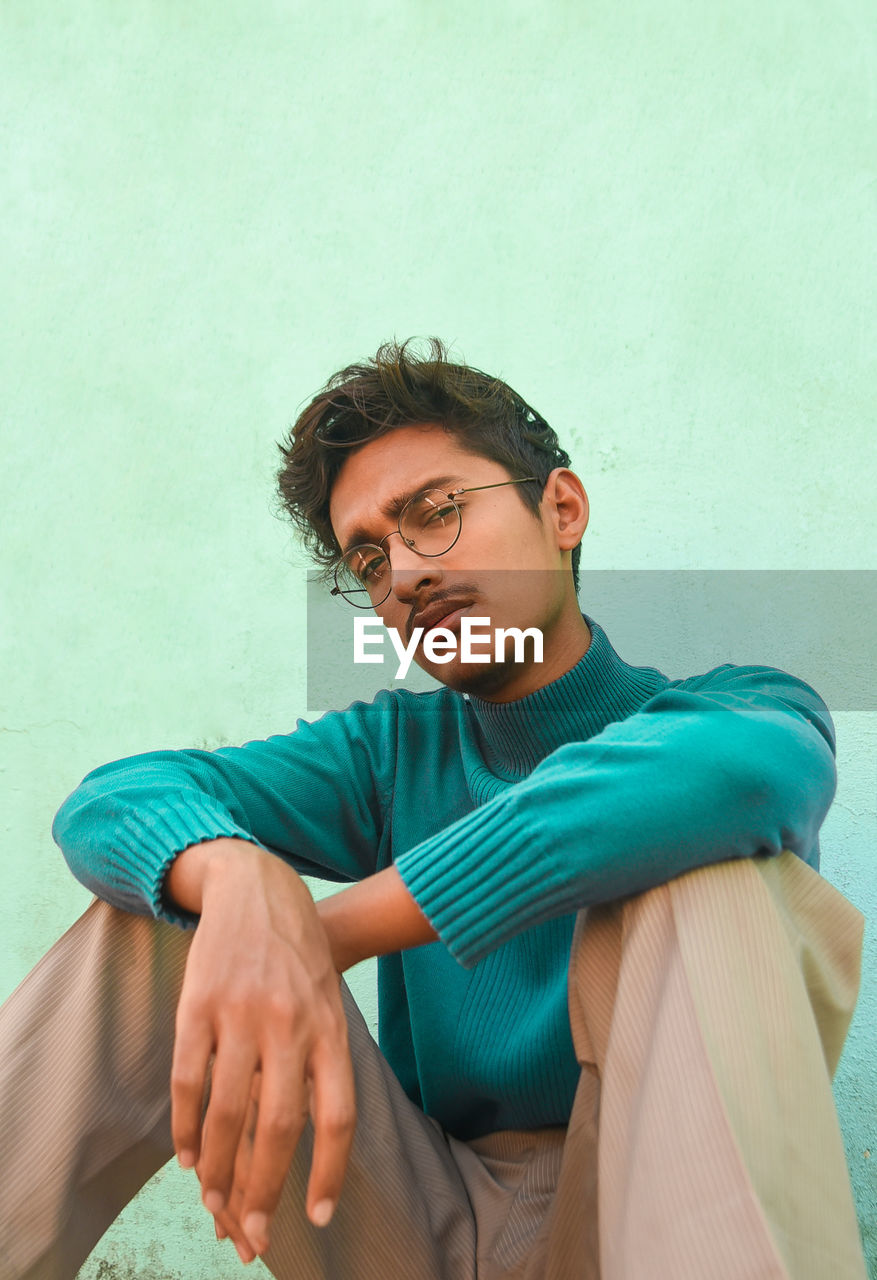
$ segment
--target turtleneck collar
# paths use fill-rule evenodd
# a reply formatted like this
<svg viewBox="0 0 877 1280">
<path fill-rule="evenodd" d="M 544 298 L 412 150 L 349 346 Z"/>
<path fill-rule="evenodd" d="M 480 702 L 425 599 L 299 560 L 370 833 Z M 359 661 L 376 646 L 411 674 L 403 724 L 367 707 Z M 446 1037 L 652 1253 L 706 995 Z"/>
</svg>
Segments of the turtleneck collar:
<svg viewBox="0 0 877 1280">
<path fill-rule="evenodd" d="M 522 698 L 506 703 L 491 702 L 475 695 L 469 697 L 468 704 L 477 723 L 485 750 L 486 761 L 493 772 L 513 780 L 527 775 L 542 760 L 564 743 L 586 740 L 603 730 L 609 723 L 625 719 L 668 683 L 668 678 L 654 668 L 630 666 L 615 651 L 601 627 L 587 615 L 582 614 L 591 632 L 591 643 L 579 662 L 562 676 Z"/>
</svg>

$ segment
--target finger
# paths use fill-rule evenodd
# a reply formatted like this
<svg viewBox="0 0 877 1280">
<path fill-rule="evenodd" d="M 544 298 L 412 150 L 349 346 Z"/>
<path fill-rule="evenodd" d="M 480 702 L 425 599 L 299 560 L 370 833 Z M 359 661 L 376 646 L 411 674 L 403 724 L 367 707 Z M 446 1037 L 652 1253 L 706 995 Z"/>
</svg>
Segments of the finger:
<svg viewBox="0 0 877 1280">
<path fill-rule="evenodd" d="M 217 1240 L 228 1239 L 236 1250 L 242 1262 L 249 1263 L 255 1259 L 256 1254 L 240 1227 L 233 1224 L 225 1224 L 223 1215 L 219 1215 L 214 1221 L 215 1232 Z"/>
<path fill-rule="evenodd" d="M 174 1048 L 171 1070 L 171 1127 L 173 1144 L 180 1164 L 185 1168 L 194 1167 L 200 1157 L 202 1110 L 209 1063 L 214 1045 L 212 1029 L 206 1021 L 189 1014 L 182 1004 L 178 1010 Z"/>
<path fill-rule="evenodd" d="M 247 1253 L 253 1254 L 252 1247 L 247 1240 L 240 1221 L 240 1212 L 252 1154 L 252 1144 L 258 1112 L 257 1103 L 259 1077 L 257 1072 L 235 1160 L 232 1185 L 225 1207 L 214 1215 L 214 1223 L 217 1239 L 229 1238 L 240 1254 L 242 1245 Z M 210 1125 L 205 1121 L 202 1145 L 205 1141 Z M 195 1168 L 200 1181 L 203 1171 L 200 1162 Z"/>
<path fill-rule="evenodd" d="M 253 1261 L 256 1255 L 241 1226 L 237 1215 L 230 1200 L 230 1206 L 215 1216 L 214 1221 L 215 1233 L 218 1240 L 228 1239 L 237 1251 L 242 1261 L 246 1263 Z"/>
<path fill-rule="evenodd" d="M 229 1239 L 244 1263 L 252 1261 L 255 1255 L 240 1223 L 240 1206 L 242 1202 L 242 1192 L 237 1184 L 233 1184 L 228 1200 L 224 1208 L 214 1215 L 214 1227 L 217 1240 Z"/>
<path fill-rule="evenodd" d="M 258 1113 L 258 1108 L 255 1100 L 251 1098 L 250 1106 L 244 1125 L 236 1155 L 232 1183 L 225 1211 L 233 1220 L 243 1236 L 243 1230 L 240 1224 L 241 1211 L 252 1162 L 253 1145 Z"/>
<path fill-rule="evenodd" d="M 306 1201 L 308 1217 L 317 1226 L 325 1226 L 331 1218 L 340 1196 L 355 1131 L 356 1117 L 355 1085 L 351 1060 L 346 1045 L 343 1054 L 322 1047 L 313 1054 L 311 1075 L 313 1092 L 311 1107 L 314 1125 L 314 1148 Z"/>
<path fill-rule="evenodd" d="M 240 1212 L 243 1228 L 253 1248 L 260 1254 L 268 1248 L 270 1220 L 279 1200 L 287 1174 L 307 1117 L 307 1102 L 302 1057 L 294 1048 L 284 1051 L 278 1051 L 263 1064 L 263 1073 L 257 1120 L 251 1158 Z"/>
<path fill-rule="evenodd" d="M 230 1039 L 217 1047 L 210 1097 L 203 1131 L 200 1165 L 203 1203 L 213 1215 L 221 1211 L 227 1200 L 231 1186 L 235 1162 L 248 1109 L 251 1104 L 251 1090 L 256 1066 L 252 1047 Z"/>
</svg>

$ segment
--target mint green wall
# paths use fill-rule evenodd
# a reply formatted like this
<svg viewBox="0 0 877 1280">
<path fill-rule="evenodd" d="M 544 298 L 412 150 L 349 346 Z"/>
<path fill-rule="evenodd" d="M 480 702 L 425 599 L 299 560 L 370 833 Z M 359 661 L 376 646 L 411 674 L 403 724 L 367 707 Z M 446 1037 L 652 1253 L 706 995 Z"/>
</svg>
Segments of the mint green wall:
<svg viewBox="0 0 877 1280">
<path fill-rule="evenodd" d="M 287 730 L 304 710 L 304 563 L 270 506 L 275 441 L 327 375 L 391 337 L 435 333 L 456 344 L 454 353 L 506 378 L 559 429 L 592 496 L 583 567 L 877 569 L 874 422 L 874 22 L 869 0 L 711 0 L 467 3 L 292 4 L 288 0 L 79 2 L 4 0 L 0 29 L 3 586 L 1 993 L 5 995 L 89 900 L 68 875 L 48 832 L 54 809 L 91 766 L 154 746 L 216 745 Z M 215 1245 L 191 1177 L 170 1170 L 149 1187 L 96 1250 L 82 1277 L 220 1279 L 244 1274 L 231 1250 Z M 823 871 L 875 920 L 875 715 L 838 713 L 840 788 L 825 828 Z M 835 1087 L 864 1234 L 877 1268 L 874 924 L 869 922 L 866 982 Z M 373 1012 L 368 967 L 356 990 Z"/>
</svg>

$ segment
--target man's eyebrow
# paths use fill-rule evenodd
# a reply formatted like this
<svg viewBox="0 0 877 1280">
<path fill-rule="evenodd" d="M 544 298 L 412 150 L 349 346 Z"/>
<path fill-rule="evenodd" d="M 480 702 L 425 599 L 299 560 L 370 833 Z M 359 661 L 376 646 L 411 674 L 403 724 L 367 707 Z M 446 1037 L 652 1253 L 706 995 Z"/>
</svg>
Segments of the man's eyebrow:
<svg viewBox="0 0 877 1280">
<path fill-rule="evenodd" d="M 455 473 L 430 477 L 387 500 L 380 508 L 381 514 L 389 519 L 397 518 L 408 501 L 415 495 L 427 489 L 436 488 L 443 490 L 461 483 L 461 477 Z M 361 543 L 374 543 L 373 532 L 363 525 L 359 525 L 349 534 L 346 547 L 342 548 L 344 552 Z"/>
</svg>

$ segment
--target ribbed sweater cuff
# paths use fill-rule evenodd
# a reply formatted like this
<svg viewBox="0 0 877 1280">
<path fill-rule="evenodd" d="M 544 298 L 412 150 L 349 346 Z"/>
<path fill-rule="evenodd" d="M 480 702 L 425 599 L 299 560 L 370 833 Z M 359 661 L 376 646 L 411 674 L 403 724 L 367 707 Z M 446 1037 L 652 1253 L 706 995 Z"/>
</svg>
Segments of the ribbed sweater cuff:
<svg viewBox="0 0 877 1280">
<path fill-rule="evenodd" d="M 455 958 L 467 969 L 518 933 L 551 916 L 564 913 L 570 888 L 563 883 L 552 885 L 546 874 L 546 849 L 542 836 L 519 817 L 512 796 L 504 795 L 501 810 L 489 803 L 454 823 L 452 839 L 443 831 L 398 856 L 394 864 L 410 893 Z"/>
<path fill-rule="evenodd" d="M 198 917 L 171 905 L 162 891 L 168 868 L 176 856 L 191 845 L 222 837 L 234 837 L 258 844 L 253 835 L 237 825 L 224 807 L 205 795 L 195 799 L 189 794 L 171 794 L 138 807 L 136 814 L 125 814 L 120 823 L 124 830 L 115 849 L 118 871 L 142 896 L 154 916 L 187 928 L 194 927 Z"/>
</svg>

